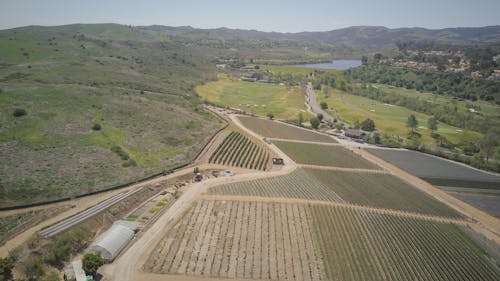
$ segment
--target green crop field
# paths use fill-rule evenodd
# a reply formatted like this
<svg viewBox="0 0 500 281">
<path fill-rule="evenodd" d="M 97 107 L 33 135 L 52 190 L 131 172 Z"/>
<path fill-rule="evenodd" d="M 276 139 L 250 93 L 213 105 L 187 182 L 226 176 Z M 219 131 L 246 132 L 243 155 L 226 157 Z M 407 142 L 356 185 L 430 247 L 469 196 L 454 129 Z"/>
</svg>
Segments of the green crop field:
<svg viewBox="0 0 500 281">
<path fill-rule="evenodd" d="M 209 163 L 235 166 L 245 168 L 261 170 L 265 170 L 270 159 L 269 152 L 264 148 L 251 141 L 250 139 L 237 132 L 233 131 L 228 135 L 209 158 Z"/>
<path fill-rule="evenodd" d="M 447 281 L 470 280 L 500 280 L 500 273 L 486 257 L 484 252 L 454 224 L 437 222 L 386 215 L 340 207 L 311 205 L 310 209 L 312 222 L 317 242 L 324 260 L 326 276 L 328 280 L 392 280 L 396 281 L 413 280 L 436 280 Z"/>
<path fill-rule="evenodd" d="M 368 118 L 374 120 L 376 128 L 385 132 L 401 136 L 408 136 L 408 130 L 406 126 L 407 117 L 412 114 L 416 116 L 419 123 L 417 131 L 422 135 L 422 141 L 426 143 L 432 143 L 436 142 L 430 136 L 431 131 L 427 129 L 427 121 L 430 116 L 410 110 L 406 108 L 387 104 L 366 98 L 345 93 L 336 89 L 331 89 L 331 94 L 329 98 L 325 98 L 322 94 L 318 95 L 319 101 L 327 103 L 330 108 L 333 108 L 340 119 L 351 124 L 356 120 L 360 122 Z M 474 142 L 480 140 L 482 135 L 478 133 L 440 123 L 436 132 L 446 137 L 450 141 L 454 143 L 461 141 L 470 141 Z"/>
<path fill-rule="evenodd" d="M 347 168 L 378 169 L 380 168 L 351 151 L 345 148 L 338 146 L 315 144 L 291 142 L 273 141 L 278 147 L 296 162 L 301 164 L 305 164 L 329 166 L 333 166 Z"/>
<path fill-rule="evenodd" d="M 234 108 L 238 108 L 247 112 L 262 116 L 266 116 L 269 113 L 273 113 L 275 117 L 283 119 L 296 119 L 301 112 L 306 116 L 305 98 L 300 87 L 286 87 L 281 85 L 242 81 L 229 79 L 226 75 L 219 75 L 219 80 L 196 87 L 196 91 L 203 99 L 220 106 L 229 106 Z"/>
<path fill-rule="evenodd" d="M 321 134 L 316 133 L 310 130 L 304 129 L 274 121 L 257 118 L 242 116 L 239 117 L 239 119 L 244 126 L 258 134 L 270 138 L 278 138 L 294 140 L 309 141 L 320 142 L 335 143 L 336 141 L 332 138 L 328 136 Z"/>
<path fill-rule="evenodd" d="M 362 173 L 342 171 L 335 171 L 312 169 L 305 169 L 305 171 L 315 178 L 315 179 L 331 189 L 345 201 L 354 204 L 382 208 L 392 209 L 438 216 L 457 217 L 461 217 L 461 215 L 446 205 L 440 202 L 423 192 L 394 176 L 387 174 L 380 174 Z"/>
<path fill-rule="evenodd" d="M 384 160 L 393 164 L 435 185 L 443 186 L 489 189 L 500 189 L 500 176 L 490 173 L 485 172 L 457 163 L 445 159 L 414 151 L 404 150 L 367 149 L 369 152 Z"/>
<path fill-rule="evenodd" d="M 322 183 L 302 169 L 298 169 L 290 174 L 281 176 L 263 179 L 233 183 L 216 186 L 209 189 L 209 194 L 224 195 L 255 196 L 270 197 L 293 198 L 332 201 L 343 201 L 327 184 Z"/>
</svg>

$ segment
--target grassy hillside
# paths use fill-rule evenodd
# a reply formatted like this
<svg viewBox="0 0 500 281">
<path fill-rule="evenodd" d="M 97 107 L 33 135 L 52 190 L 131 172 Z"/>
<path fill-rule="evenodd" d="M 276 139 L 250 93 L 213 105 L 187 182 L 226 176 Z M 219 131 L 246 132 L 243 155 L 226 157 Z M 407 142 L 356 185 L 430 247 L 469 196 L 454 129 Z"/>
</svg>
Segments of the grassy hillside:
<svg viewBox="0 0 500 281">
<path fill-rule="evenodd" d="M 190 160 L 220 125 L 219 120 L 204 110 L 192 89 L 201 82 L 214 78 L 215 73 L 208 57 L 196 49 L 165 40 L 157 33 L 118 25 L 105 24 L 101 25 L 76 25 L 57 27 L 29 27 L 0 31 L 0 207 L 30 203 L 80 194 L 135 180 Z M 16 117 L 13 112 L 21 108 L 28 114 Z"/>
</svg>

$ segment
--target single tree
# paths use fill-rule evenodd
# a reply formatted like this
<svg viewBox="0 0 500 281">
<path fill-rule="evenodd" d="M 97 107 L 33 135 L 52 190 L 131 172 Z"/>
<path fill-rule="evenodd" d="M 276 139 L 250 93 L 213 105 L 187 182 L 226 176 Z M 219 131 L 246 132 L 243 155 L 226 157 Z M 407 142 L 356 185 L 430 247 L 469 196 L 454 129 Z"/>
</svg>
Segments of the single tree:
<svg viewBox="0 0 500 281">
<path fill-rule="evenodd" d="M 0 280 L 11 280 L 12 278 L 12 270 L 14 267 L 14 260 L 11 258 L 4 258 L 0 257 Z"/>
<path fill-rule="evenodd" d="M 495 150 L 499 143 L 500 133 L 495 129 L 489 129 L 484 138 L 480 143 L 480 148 L 486 158 L 486 162 L 488 163 L 489 162 L 489 158 L 494 154 Z"/>
<path fill-rule="evenodd" d="M 317 129 L 318 129 L 318 128 L 320 124 L 320 120 L 316 117 L 315 117 L 311 119 L 310 120 L 310 121 L 312 128 Z"/>
<path fill-rule="evenodd" d="M 418 121 L 416 117 L 413 114 L 409 116 L 407 120 L 406 126 L 410 129 L 412 134 L 416 128 L 418 124 Z"/>
<path fill-rule="evenodd" d="M 369 118 L 365 120 L 361 123 L 361 129 L 365 131 L 370 131 L 370 132 L 375 130 L 375 124 L 373 120 Z"/>
<path fill-rule="evenodd" d="M 324 117 L 323 114 L 319 113 L 318 112 L 317 117 L 321 123 L 321 121 L 322 121 Z"/>
<path fill-rule="evenodd" d="M 20 117 L 26 115 L 27 115 L 27 111 L 24 109 L 20 108 L 16 108 L 13 113 L 13 116 L 16 117 Z"/>
<path fill-rule="evenodd" d="M 304 123 L 304 118 L 302 113 L 299 113 L 298 118 L 298 122 L 299 126 L 302 126 L 303 121 Z"/>
<path fill-rule="evenodd" d="M 438 123 L 439 123 L 436 117 L 433 116 L 428 119 L 428 128 L 430 129 L 433 134 L 438 128 Z"/>
<path fill-rule="evenodd" d="M 98 268 L 104 264 L 104 261 L 100 253 L 88 253 L 84 255 L 82 262 L 82 267 L 86 274 L 94 276 L 96 275 Z"/>
<path fill-rule="evenodd" d="M 101 130 L 102 128 L 100 124 L 96 123 L 92 126 L 92 130 L 97 131 Z"/>
<path fill-rule="evenodd" d="M 43 262 L 41 258 L 39 257 L 32 257 L 27 260 L 24 267 L 24 272 L 28 280 L 38 280 L 45 274 L 45 270 Z"/>
<path fill-rule="evenodd" d="M 363 65 L 367 65 L 368 63 L 368 57 L 366 56 L 362 56 L 361 61 Z"/>
<path fill-rule="evenodd" d="M 272 113 L 267 113 L 267 117 L 271 120 L 275 119 L 274 118 L 274 114 Z"/>
<path fill-rule="evenodd" d="M 323 102 L 320 103 L 321 109 L 325 110 L 328 109 L 328 104 L 327 103 L 323 101 Z"/>
</svg>

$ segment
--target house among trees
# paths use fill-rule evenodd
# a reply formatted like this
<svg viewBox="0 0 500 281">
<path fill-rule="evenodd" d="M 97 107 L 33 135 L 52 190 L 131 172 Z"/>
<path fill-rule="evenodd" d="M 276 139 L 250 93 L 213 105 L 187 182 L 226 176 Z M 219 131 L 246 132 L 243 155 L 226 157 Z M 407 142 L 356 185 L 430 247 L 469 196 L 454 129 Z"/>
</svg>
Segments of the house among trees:
<svg viewBox="0 0 500 281">
<path fill-rule="evenodd" d="M 365 137 L 366 133 L 361 130 L 351 129 L 346 129 L 344 135 L 345 133 L 345 136 L 356 139 L 363 139 Z"/>
</svg>

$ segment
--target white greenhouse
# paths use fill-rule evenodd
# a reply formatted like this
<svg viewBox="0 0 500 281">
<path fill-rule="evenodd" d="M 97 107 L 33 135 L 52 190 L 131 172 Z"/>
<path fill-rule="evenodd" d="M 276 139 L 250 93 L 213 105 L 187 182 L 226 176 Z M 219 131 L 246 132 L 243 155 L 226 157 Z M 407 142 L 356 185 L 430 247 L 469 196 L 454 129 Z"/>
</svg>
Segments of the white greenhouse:
<svg viewBox="0 0 500 281">
<path fill-rule="evenodd" d="M 105 262 L 109 262 L 113 261 L 128 244 L 134 237 L 135 233 L 138 229 L 140 225 L 139 223 L 126 221 L 116 221 L 111 227 L 111 228 L 101 235 L 99 237 L 85 252 L 87 253 L 92 252 L 96 253 L 97 252 L 101 254 Z"/>
</svg>

